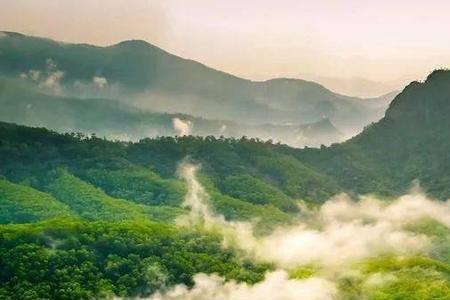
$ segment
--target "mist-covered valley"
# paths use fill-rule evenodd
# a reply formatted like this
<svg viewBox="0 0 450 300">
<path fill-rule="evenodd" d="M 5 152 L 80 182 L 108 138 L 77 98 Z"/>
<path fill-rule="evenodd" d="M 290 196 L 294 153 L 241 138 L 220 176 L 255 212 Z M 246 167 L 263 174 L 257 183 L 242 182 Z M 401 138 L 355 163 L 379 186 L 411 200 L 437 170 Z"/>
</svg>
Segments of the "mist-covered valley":
<svg viewBox="0 0 450 300">
<path fill-rule="evenodd" d="M 196 62 L 177 57 L 143 41 L 128 41 L 108 47 L 70 44 L 8 32 L 4 32 L 0 42 L 1 85 L 0 98 L 4 107 L 2 120 L 32 126 L 43 126 L 62 132 L 72 131 L 87 134 L 94 133 L 112 139 L 138 140 L 147 137 L 174 135 L 178 132 L 171 124 L 175 118 L 190 123 L 190 134 L 205 136 L 209 135 L 239 138 L 243 136 L 284 143 L 296 147 L 328 145 L 341 141 L 358 133 L 369 124 L 380 119 L 396 92 L 372 99 L 364 99 L 336 94 L 316 83 L 302 80 L 282 78 L 259 82 L 245 80 L 207 67 Z M 54 115 L 60 115 L 61 119 L 55 119 Z"/>
<path fill-rule="evenodd" d="M 173 55 L 144 41 L 132 40 L 104 47 L 82 44 L 71 44 L 9 32 L 0 33 L 0 298 L 7 299 L 284 300 L 323 300 L 450 299 L 450 121 L 450 70 L 433 70 L 424 81 L 411 83 L 401 90 L 371 100 L 337 94 L 316 83 L 297 79 L 280 78 L 263 81 L 246 80 Z"/>
</svg>

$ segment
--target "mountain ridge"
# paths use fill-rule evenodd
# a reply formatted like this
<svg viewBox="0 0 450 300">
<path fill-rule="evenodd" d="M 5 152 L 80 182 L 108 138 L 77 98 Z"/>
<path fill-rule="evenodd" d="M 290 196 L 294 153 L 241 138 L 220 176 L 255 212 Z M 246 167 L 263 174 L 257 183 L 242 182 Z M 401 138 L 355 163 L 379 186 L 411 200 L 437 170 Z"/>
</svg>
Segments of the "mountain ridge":
<svg viewBox="0 0 450 300">
<path fill-rule="evenodd" d="M 447 171 L 450 167 L 450 124 L 447 117 L 450 113 L 450 71 L 436 71 L 424 83 L 412 83 L 397 96 L 381 120 L 366 127 L 362 133 L 342 143 L 336 143 L 329 147 L 297 149 L 249 138 L 233 139 L 209 137 L 163 137 L 152 139 L 145 139 L 127 146 L 127 158 L 135 163 L 152 166 L 162 176 L 174 177 L 177 163 L 187 156 L 202 165 L 205 173 L 212 177 L 212 182 L 220 187 L 221 181 L 228 176 L 254 176 L 278 188 L 288 196 L 312 200 L 324 200 L 339 191 L 357 194 L 377 194 L 391 197 L 400 195 L 408 191 L 414 181 L 419 180 L 426 192 L 439 199 L 450 199 L 450 178 Z M 4 133 L 14 129 L 14 125 L 2 126 Z M 120 147 L 120 144 L 104 141 L 110 147 Z M 20 130 L 25 134 L 29 130 L 25 127 Z M 392 113 L 399 109 L 402 113 Z M 97 143 L 94 137 L 94 141 L 85 143 Z M 424 104 L 429 110 L 423 109 Z"/>
<path fill-rule="evenodd" d="M 43 90 L 18 80 L 0 78 L 0 104 L 3 108 L 0 112 L 0 120 L 31 126 L 41 126 L 61 132 L 80 132 L 88 135 L 94 132 L 99 136 L 114 139 L 129 140 L 136 141 L 143 138 L 161 136 L 173 136 L 179 134 L 188 134 L 207 136 L 212 135 L 216 136 L 239 137 L 243 136 L 256 137 L 264 140 L 271 139 L 275 142 L 286 143 L 297 147 L 308 146 L 318 146 L 343 139 L 343 134 L 337 130 L 331 122 L 326 126 L 319 126 L 323 120 L 305 124 L 286 124 L 278 125 L 269 123 L 265 124 L 249 125 L 234 121 L 205 119 L 184 114 L 154 112 L 140 109 L 118 100 L 103 98 L 90 98 L 82 99 L 70 96 L 48 94 Z M 181 132 L 180 126 L 184 128 L 185 132 Z"/>
<path fill-rule="evenodd" d="M 51 59 L 56 70 L 62 72 L 59 82 L 69 93 L 78 83 L 91 84 L 94 77 L 102 77 L 105 92 L 110 87 L 116 87 L 114 97 L 131 104 L 161 112 L 182 113 L 213 119 L 227 119 L 254 124 L 265 122 L 269 119 L 274 123 L 307 123 L 319 120 L 325 115 L 341 130 L 354 134 L 370 121 L 374 121 L 381 117 L 379 108 L 374 108 L 367 104 L 363 99 L 336 94 L 316 83 L 294 78 L 295 87 L 279 86 L 279 82 L 287 79 L 275 79 L 263 81 L 250 81 L 222 71 L 214 69 L 196 61 L 179 57 L 147 42 L 136 40 L 127 41 L 104 47 L 81 44 L 62 43 L 42 38 L 8 34 L 0 40 L 0 65 L 4 76 L 16 77 L 34 70 L 44 74 L 48 68 L 47 61 Z M 281 99 L 280 95 L 289 95 Z M 288 109 L 284 109 L 288 105 L 293 105 Z"/>
</svg>

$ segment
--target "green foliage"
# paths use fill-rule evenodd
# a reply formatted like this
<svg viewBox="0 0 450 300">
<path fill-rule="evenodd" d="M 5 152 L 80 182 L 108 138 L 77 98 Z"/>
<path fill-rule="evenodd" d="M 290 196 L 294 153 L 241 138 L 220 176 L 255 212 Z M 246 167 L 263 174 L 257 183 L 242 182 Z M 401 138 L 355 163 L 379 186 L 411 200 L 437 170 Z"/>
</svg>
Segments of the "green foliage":
<svg viewBox="0 0 450 300">
<path fill-rule="evenodd" d="M 91 169 L 86 172 L 87 179 L 97 186 L 102 188 L 105 192 L 114 197 L 121 198 L 144 204 L 155 205 L 179 205 L 181 202 L 186 192 L 186 188 L 182 182 L 171 179 L 164 179 L 154 172 L 144 168 L 130 168 L 110 171 L 106 170 Z"/>
<path fill-rule="evenodd" d="M 317 272 L 317 268 L 313 266 L 302 266 L 291 270 L 289 270 L 289 277 L 292 279 L 299 279 L 297 280 L 306 279 L 311 277 Z"/>
<path fill-rule="evenodd" d="M 371 291 L 369 299 L 377 300 L 398 299 L 427 300 L 432 300 L 439 299 L 446 300 L 450 299 L 450 282 L 448 279 L 448 275 L 445 275 L 439 272 L 421 269 L 420 267 L 416 269 L 404 270 L 395 273 L 396 279 L 392 282 L 378 289 Z"/>
<path fill-rule="evenodd" d="M 179 207 L 165 206 L 156 206 L 154 205 L 150 206 L 144 205 L 139 206 L 139 207 L 145 215 L 146 216 L 151 220 L 156 222 L 169 223 L 174 222 L 177 217 L 186 212 L 185 210 Z"/>
<path fill-rule="evenodd" d="M 232 250 L 224 250 L 221 245 L 221 237 L 202 232 L 178 231 L 173 227 L 141 221 L 109 223 L 70 221 L 60 219 L 31 225 L 18 225 L 0 226 L 0 295 L 7 299 L 34 299 L 38 298 L 57 299 L 88 299 L 114 295 L 125 297 L 146 296 L 164 286 L 182 283 L 192 285 L 192 276 L 199 272 L 220 274 L 226 278 L 253 283 L 262 279 L 268 266 L 255 264 L 238 259 Z"/>
<path fill-rule="evenodd" d="M 233 197 L 255 204 L 270 204 L 284 211 L 296 212 L 298 210 L 294 201 L 278 189 L 275 187 L 268 185 L 259 179 L 248 175 L 227 176 L 221 184 L 223 192 Z"/>
<path fill-rule="evenodd" d="M 210 197 L 209 203 L 217 214 L 223 215 L 228 220 L 252 221 L 257 225 L 255 229 L 258 234 L 267 233 L 276 228 L 277 226 L 289 224 L 293 219 L 293 215 L 282 211 L 272 204 L 253 204 L 239 198 L 235 198 L 228 195 L 225 195 L 216 189 L 210 178 L 204 174 L 199 174 L 200 180 L 205 189 Z"/>
<path fill-rule="evenodd" d="M 450 265 L 450 228 L 434 220 L 426 219 L 421 222 L 408 226 L 407 230 L 408 229 L 412 231 L 420 234 L 424 234 L 428 236 L 432 239 L 433 243 L 433 247 L 430 252 L 431 257 L 439 260 L 445 262 Z"/>
<path fill-rule="evenodd" d="M 88 220 L 115 220 L 134 219 L 145 218 L 141 208 L 136 204 L 120 199 L 116 199 L 108 196 L 101 190 L 68 173 L 66 170 L 58 169 L 56 172 L 55 177 L 48 186 L 49 191 L 58 199 L 66 204 L 70 207 L 82 217 Z"/>
<path fill-rule="evenodd" d="M 61 203 L 56 199 L 47 193 L 41 192 L 29 187 L 12 183 L 4 179 L 0 179 L 0 224 L 17 223 L 24 223 L 33 222 L 55 217 L 73 217 L 77 214 L 73 214 L 68 206 Z"/>
<path fill-rule="evenodd" d="M 166 205 L 175 205 L 179 204 L 185 192 L 185 185 L 177 178 L 176 170 L 180 161 L 189 155 L 194 162 L 201 164 L 202 172 L 211 184 L 212 197 L 218 211 L 225 214 L 226 218 L 251 219 L 260 219 L 262 223 L 285 223 L 291 217 L 286 213 L 296 213 L 295 199 L 303 198 L 308 201 L 323 201 L 340 189 L 331 178 L 319 174 L 301 163 L 291 156 L 278 153 L 277 146 L 252 140 L 217 139 L 213 137 L 201 138 L 195 137 L 146 139 L 138 143 L 122 143 L 74 135 L 61 135 L 42 129 L 29 128 L 2 123 L 0 127 L 3 138 L 0 144 L 0 156 L 5 162 L 0 168 L 0 174 L 15 182 L 27 181 L 34 187 L 43 191 L 50 191 L 60 200 L 71 205 L 78 205 L 78 213 L 91 205 L 97 206 L 90 212 L 82 212 L 94 219 L 98 218 L 94 214 L 116 214 L 111 212 L 101 212 L 103 206 L 117 205 L 122 202 L 115 199 L 111 202 L 104 199 L 120 198 L 128 201 L 127 206 L 131 205 L 130 201 L 147 204 Z M 72 183 L 70 177 L 60 175 L 59 167 L 79 178 Z M 246 184 L 250 185 L 246 192 L 244 184 L 237 184 L 236 176 L 243 176 Z M 79 179 L 84 179 L 84 184 L 79 185 Z M 224 184 L 223 178 L 231 178 Z M 83 197 L 77 196 L 81 189 Z M 107 193 L 99 192 L 98 187 Z"/>
<path fill-rule="evenodd" d="M 361 268 L 364 274 L 365 282 L 353 283 L 359 285 L 359 294 L 368 299 L 378 300 L 385 299 L 450 299 L 450 265 L 425 257 L 408 257 L 404 258 L 392 257 L 382 257 L 370 260 Z M 350 299 L 355 298 L 357 289 L 353 289 L 354 297 L 346 297 Z M 344 279 L 340 285 L 349 284 Z"/>
<path fill-rule="evenodd" d="M 173 221 L 176 217 L 184 211 L 180 208 L 164 206 L 153 206 L 137 204 L 123 199 L 110 197 L 100 189 L 70 174 L 65 169 L 58 169 L 55 173 L 47 188 L 56 198 L 66 204 L 82 218 L 88 220 L 117 220 L 142 219 L 149 218 L 156 221 L 167 222 Z"/>
<path fill-rule="evenodd" d="M 425 257 L 404 257 L 384 256 L 370 259 L 357 266 L 357 269 L 340 278 L 338 284 L 340 299 L 351 300 L 368 299 L 372 300 L 391 299 L 430 299 L 449 299 L 450 279 L 449 266 L 438 261 Z"/>
<path fill-rule="evenodd" d="M 378 122 L 369 126 L 360 134 L 346 142 L 322 149 L 309 149 L 302 151 L 286 150 L 303 162 L 335 179 L 342 188 L 362 194 L 371 193 L 394 196 L 407 192 L 413 180 L 418 180 L 426 192 L 432 196 L 442 200 L 450 198 L 450 176 L 448 172 L 450 165 L 449 153 L 450 145 L 450 123 L 448 117 L 450 110 L 449 100 L 450 94 L 450 71 L 437 70 L 430 74 L 426 81 L 422 83 L 414 82 L 409 85 L 394 99 L 386 113 L 385 117 Z"/>
<path fill-rule="evenodd" d="M 281 151 L 284 147 L 262 142 L 258 140 L 243 138 L 241 140 L 209 137 L 190 137 L 174 138 L 167 137 L 155 139 L 147 139 L 132 145 L 128 149 L 129 159 L 134 163 L 154 166 L 156 171 L 165 176 L 169 176 L 175 173 L 177 163 L 188 155 L 195 162 L 201 163 L 203 172 L 210 176 L 216 186 L 220 187 L 224 179 L 229 176 L 237 176 L 248 175 L 259 179 L 264 184 L 275 187 L 290 197 L 320 202 L 324 201 L 339 191 L 339 187 L 333 179 L 312 169 L 290 155 L 285 154 Z"/>
</svg>

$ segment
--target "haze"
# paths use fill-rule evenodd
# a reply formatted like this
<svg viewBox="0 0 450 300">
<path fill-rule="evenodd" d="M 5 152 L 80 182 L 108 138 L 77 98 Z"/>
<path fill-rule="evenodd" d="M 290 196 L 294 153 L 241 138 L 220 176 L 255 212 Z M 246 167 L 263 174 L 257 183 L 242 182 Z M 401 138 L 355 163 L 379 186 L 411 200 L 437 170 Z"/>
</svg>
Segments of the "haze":
<svg viewBox="0 0 450 300">
<path fill-rule="evenodd" d="M 373 96 L 401 88 L 404 84 L 413 79 L 423 79 L 431 69 L 448 66 L 450 62 L 450 40 L 446 39 L 450 29 L 448 14 L 450 2 L 442 0 L 422 1 L 387 1 L 329 0 L 225 1 L 203 0 L 180 1 L 172 0 L 151 1 L 85 0 L 75 1 L 27 0 L 2 0 L 0 7 L 0 30 L 15 31 L 71 42 L 107 45 L 130 39 L 143 39 L 179 56 L 196 60 L 215 68 L 247 78 L 259 80 L 277 77 L 291 77 L 315 80 L 338 92 L 362 96 Z"/>
</svg>

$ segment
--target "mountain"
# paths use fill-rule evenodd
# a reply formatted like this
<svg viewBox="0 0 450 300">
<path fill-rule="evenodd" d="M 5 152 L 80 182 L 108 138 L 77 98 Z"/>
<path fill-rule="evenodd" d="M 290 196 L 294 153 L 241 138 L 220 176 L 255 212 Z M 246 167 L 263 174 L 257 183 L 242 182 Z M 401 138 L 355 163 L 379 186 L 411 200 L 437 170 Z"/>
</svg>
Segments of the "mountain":
<svg viewBox="0 0 450 300">
<path fill-rule="evenodd" d="M 352 95 L 354 96 L 367 98 L 368 97 L 377 97 L 400 88 L 412 80 L 407 80 L 406 78 L 397 80 L 393 80 L 385 82 L 371 80 L 364 78 L 359 77 L 343 78 L 332 77 L 316 76 L 311 76 L 311 74 L 308 78 L 323 85 L 328 87 L 330 90 L 347 95 Z"/>
<path fill-rule="evenodd" d="M 253 82 L 209 68 L 199 63 L 172 55 L 144 41 L 127 41 L 107 47 L 99 47 L 82 44 L 67 44 L 41 38 L 31 37 L 16 33 L 4 32 L 0 41 L 0 75 L 7 77 L 22 78 L 56 93 L 89 98 L 96 97 L 121 99 L 127 103 L 160 112 L 181 113 L 211 119 L 228 120 L 257 124 L 265 123 L 282 124 L 288 123 L 301 124 L 319 121 L 324 117 L 330 119 L 333 124 L 346 135 L 352 135 L 369 123 L 380 119 L 382 110 L 374 108 L 363 99 L 336 94 L 315 83 L 296 79 L 277 79 L 260 82 Z"/>
<path fill-rule="evenodd" d="M 61 135 L 41 129 L 35 129 L 2 123 L 0 130 L 2 138 L 0 156 L 4 162 L 0 169 L 0 173 L 13 182 L 30 181 L 35 188 L 47 190 L 47 173 L 61 167 L 67 168 L 69 172 L 95 185 L 100 185 L 113 196 L 138 195 L 143 191 L 132 191 L 141 184 L 127 184 L 122 187 L 131 190 L 125 194 L 115 192 L 110 183 L 102 180 L 104 172 L 130 172 L 122 180 L 136 180 L 129 169 L 150 168 L 160 177 L 173 180 L 177 178 L 176 168 L 185 157 L 202 164 L 202 170 L 210 183 L 211 189 L 223 200 L 222 195 L 233 198 L 236 181 L 229 178 L 243 178 L 257 190 L 267 184 L 289 198 L 320 202 L 341 191 L 360 194 L 374 193 L 387 196 L 394 196 L 407 192 L 414 180 L 419 180 L 425 191 L 440 199 L 450 198 L 448 170 L 449 164 L 448 155 L 450 126 L 448 120 L 450 92 L 450 71 L 434 71 L 424 83 L 412 82 L 392 102 L 383 119 L 369 126 L 359 135 L 343 143 L 333 145 L 329 147 L 298 149 L 245 137 L 240 139 L 190 136 L 180 137 L 162 137 L 154 139 L 144 139 L 137 143 L 111 142 L 93 137 L 88 139 L 71 135 Z M 317 127 L 330 126 L 329 121 L 323 120 Z"/>
<path fill-rule="evenodd" d="M 450 197 L 450 178 L 447 171 L 450 167 L 449 163 L 450 135 L 450 124 L 448 117 L 450 110 L 450 72 L 445 70 L 436 70 L 430 74 L 424 82 L 412 82 L 392 101 L 384 117 L 380 121 L 369 126 L 359 135 L 341 144 L 337 144 L 321 150 L 308 149 L 295 154 L 299 159 L 333 177 L 346 189 L 353 189 L 359 193 L 369 193 L 379 191 L 400 194 L 406 191 L 414 180 L 418 180 L 427 193 L 441 199 L 446 199 Z"/>
<path fill-rule="evenodd" d="M 0 298 L 9 299 L 55 299 L 140 298 L 161 299 L 159 292 L 182 299 L 184 294 L 195 298 L 205 290 L 213 297 L 227 295 L 234 289 L 266 291 L 267 285 L 276 286 L 274 300 L 286 280 L 290 290 L 304 289 L 309 282 L 322 293 L 323 283 L 329 281 L 339 299 L 385 299 L 445 299 L 450 290 L 448 205 L 418 195 L 409 195 L 393 201 L 388 201 L 407 191 L 417 178 L 427 194 L 442 200 L 450 198 L 450 121 L 450 71 L 437 70 L 423 82 L 412 82 L 396 97 L 380 121 L 366 127 L 362 133 L 345 142 L 318 149 L 298 149 L 253 138 L 198 137 L 194 136 L 149 138 L 134 142 L 110 141 L 96 137 L 57 133 L 44 128 L 35 128 L 0 122 Z M 292 253 L 291 249 L 302 249 L 300 258 L 284 268 L 276 259 L 252 256 L 252 248 L 246 250 L 252 240 L 269 252 Z M 383 201 L 372 200 L 359 203 L 342 199 L 326 200 L 342 192 L 383 196 Z M 353 253 L 347 264 L 334 263 L 340 250 Z M 183 173 L 186 165 L 200 168 L 193 178 Z M 331 125 L 325 118 L 315 126 L 318 130 Z M 195 219 L 190 219 L 193 213 L 203 214 Z M 196 200 L 186 208 L 186 201 Z M 223 285 L 226 292 L 217 294 Z M 322 271 L 332 277 L 321 277 Z M 426 248 L 413 248 L 419 244 Z"/>
<path fill-rule="evenodd" d="M 340 190 L 361 194 L 374 193 L 391 196 L 398 195 L 407 191 L 415 179 L 419 180 L 425 191 L 440 199 L 450 198 L 449 179 L 447 174 L 450 125 L 447 118 L 449 112 L 450 72 L 438 70 L 430 74 L 425 83 L 414 82 L 407 86 L 392 102 L 383 119 L 367 127 L 362 133 L 343 143 L 317 149 L 297 149 L 246 138 L 239 139 L 190 137 L 146 139 L 125 147 L 122 143 L 113 143 L 97 139 L 79 140 L 48 133 L 39 129 L 29 129 L 6 124 L 2 126 L 2 144 L 13 148 L 23 144 L 29 145 L 30 152 L 17 160 L 6 159 L 10 155 L 17 157 L 12 152 L 3 153 L 2 161 L 11 161 L 12 165 L 5 164 L 0 171 L 11 180 L 25 180 L 30 176 L 40 181 L 32 174 L 36 171 L 26 166 L 31 162 L 46 172 L 57 166 L 74 164 L 70 169 L 83 178 L 87 176 L 85 168 L 93 168 L 92 162 L 96 161 L 103 166 L 104 153 L 112 153 L 106 165 L 115 165 L 120 170 L 123 164 L 138 167 L 151 166 L 162 177 L 175 178 L 178 162 L 187 156 L 202 164 L 205 173 L 220 192 L 230 191 L 223 183 L 229 176 L 250 176 L 274 187 L 290 197 L 320 202 Z M 73 157 L 66 157 L 67 148 L 92 149 Z M 329 122 L 325 120 L 316 127 L 330 127 Z M 42 149 L 34 149 L 38 144 Z M 43 157 L 35 155 L 42 152 Z M 86 158 L 86 167 L 82 162 Z"/>
<path fill-rule="evenodd" d="M 41 126 L 61 132 L 78 132 L 86 134 L 94 133 L 101 137 L 110 139 L 131 140 L 136 141 L 142 138 L 161 136 L 171 136 L 189 133 L 195 135 L 207 136 L 211 135 L 218 136 L 234 137 L 251 136 L 266 140 L 271 139 L 275 142 L 281 142 L 297 147 L 326 145 L 343 139 L 343 135 L 326 119 L 314 123 L 297 125 L 292 124 L 284 125 L 267 124 L 249 125 L 233 121 L 215 120 L 209 120 L 182 114 L 173 114 L 154 112 L 133 107 L 117 100 L 100 98 L 77 98 L 73 96 L 56 95 L 50 94 L 39 88 L 17 79 L 0 79 L 0 104 L 3 108 L 0 112 L 0 120 L 31 126 Z M 185 133 L 180 131 L 184 128 Z"/>
</svg>

